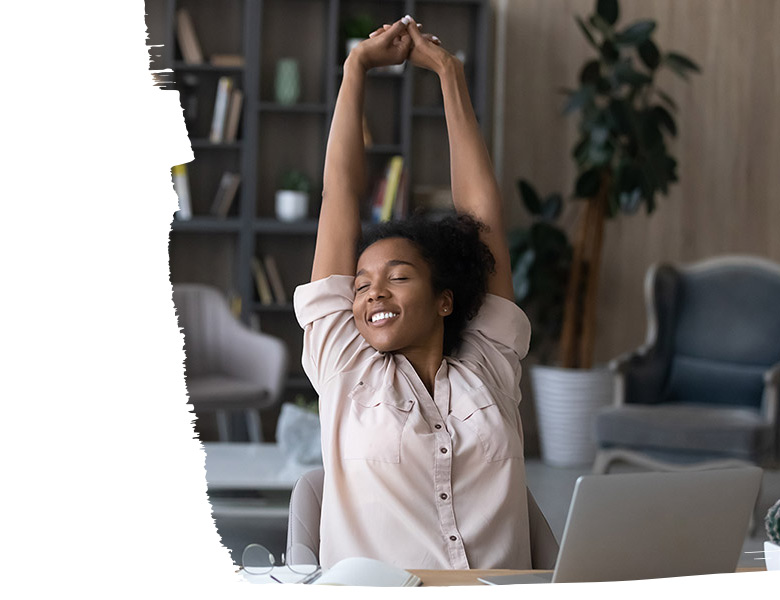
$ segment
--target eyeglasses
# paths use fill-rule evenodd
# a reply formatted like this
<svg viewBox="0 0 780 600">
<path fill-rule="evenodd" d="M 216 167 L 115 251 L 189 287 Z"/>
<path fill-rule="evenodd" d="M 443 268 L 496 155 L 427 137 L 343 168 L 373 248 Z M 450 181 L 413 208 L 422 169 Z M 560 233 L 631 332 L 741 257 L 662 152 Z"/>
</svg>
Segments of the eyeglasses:
<svg viewBox="0 0 780 600">
<path fill-rule="evenodd" d="M 281 562 L 277 563 L 272 553 L 260 544 L 248 544 L 242 554 L 242 568 L 249 576 L 260 575 L 268 575 L 270 579 L 278 583 L 299 583 L 304 584 L 312 582 L 320 575 L 321 571 L 316 555 L 308 548 L 300 544 L 294 544 L 289 550 L 287 564 L 282 553 Z M 290 573 L 303 576 L 292 580 L 283 576 Z M 281 576 L 287 581 L 282 581 L 277 575 Z"/>
</svg>

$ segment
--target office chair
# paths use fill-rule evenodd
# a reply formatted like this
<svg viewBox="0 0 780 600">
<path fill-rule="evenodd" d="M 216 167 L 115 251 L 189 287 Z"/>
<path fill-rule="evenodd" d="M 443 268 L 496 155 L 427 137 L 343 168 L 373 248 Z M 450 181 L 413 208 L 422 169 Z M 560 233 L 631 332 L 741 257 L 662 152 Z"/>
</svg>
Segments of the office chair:
<svg viewBox="0 0 780 600">
<path fill-rule="evenodd" d="M 185 347 L 186 383 L 190 402 L 196 412 L 216 412 L 219 441 L 229 441 L 232 437 L 231 427 L 228 417 L 229 412 L 240 411 L 245 414 L 249 439 L 253 442 L 263 441 L 259 410 L 272 406 L 278 399 L 283 385 L 287 364 L 287 348 L 281 340 L 266 334 L 252 331 L 235 318 L 230 310 L 226 299 L 216 288 L 199 284 L 182 283 L 173 285 L 173 299 L 184 335 Z"/>
<path fill-rule="evenodd" d="M 763 259 L 743 256 L 725 256 L 682 267 L 665 264 L 651 266 L 644 281 L 648 324 L 645 345 L 616 359 L 609 365 L 619 378 L 614 405 L 604 409 L 596 416 L 596 437 L 599 449 L 593 468 L 595 473 L 607 473 L 612 463 L 620 460 L 654 470 L 680 470 L 724 467 L 745 464 L 768 465 L 780 459 L 778 404 L 780 385 L 780 265 Z"/>
<path fill-rule="evenodd" d="M 319 559 L 320 533 L 320 522 L 324 473 L 324 469 L 316 469 L 305 474 L 299 479 L 293 489 L 290 502 L 286 556 L 288 563 L 294 564 L 296 560 L 296 551 L 305 554 L 311 553 Z M 528 504 L 532 569 L 554 569 L 559 547 L 558 543 L 547 521 L 538 506 L 530 491 L 526 487 Z M 307 557 L 302 555 L 298 561 Z"/>
</svg>

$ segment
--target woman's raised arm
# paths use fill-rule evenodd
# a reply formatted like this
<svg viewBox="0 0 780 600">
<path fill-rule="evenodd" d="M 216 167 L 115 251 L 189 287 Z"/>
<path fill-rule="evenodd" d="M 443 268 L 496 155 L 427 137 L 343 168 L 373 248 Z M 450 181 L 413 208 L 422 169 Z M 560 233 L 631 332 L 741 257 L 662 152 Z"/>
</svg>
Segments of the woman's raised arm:
<svg viewBox="0 0 780 600">
<path fill-rule="evenodd" d="M 361 233 L 359 202 L 365 186 L 365 152 L 362 129 L 364 90 L 366 73 L 370 68 L 401 63 L 407 58 L 412 43 L 406 29 L 406 18 L 397 22 L 387 29 L 381 28 L 372 34 L 371 38 L 363 41 L 350 53 L 344 65 L 344 73 L 335 108 L 326 150 L 323 183 L 323 196 L 311 280 L 315 281 L 333 274 L 354 275 L 356 264 L 356 246 Z"/>
<path fill-rule="evenodd" d="M 493 254 L 496 264 L 495 272 L 489 276 L 488 292 L 514 301 L 509 252 L 504 232 L 502 200 L 489 156 L 472 107 L 462 63 L 448 52 L 432 41 L 429 36 L 422 36 L 413 22 L 409 28 L 413 46 L 409 57 L 413 64 L 432 70 L 438 74 L 441 84 L 449 140 L 450 154 L 451 182 L 454 205 L 458 213 L 467 213 L 488 225 L 488 231 L 482 233 L 482 238 Z"/>
</svg>

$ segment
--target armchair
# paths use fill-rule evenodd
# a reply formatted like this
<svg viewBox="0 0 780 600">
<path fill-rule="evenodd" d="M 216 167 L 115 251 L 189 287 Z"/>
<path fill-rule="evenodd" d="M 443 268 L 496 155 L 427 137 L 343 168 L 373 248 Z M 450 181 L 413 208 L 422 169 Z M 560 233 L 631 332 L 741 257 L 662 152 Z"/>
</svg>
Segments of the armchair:
<svg viewBox="0 0 780 600">
<path fill-rule="evenodd" d="M 198 284 L 174 284 L 173 299 L 184 335 L 186 378 L 189 400 L 196 412 L 216 412 L 219 441 L 231 440 L 231 429 L 228 415 L 229 411 L 243 411 L 246 416 L 249 440 L 253 442 L 263 441 L 259 410 L 272 406 L 278 400 L 287 368 L 287 352 L 285 344 L 275 337 L 250 330 L 238 321 L 230 311 L 227 301 L 216 288 Z"/>
<path fill-rule="evenodd" d="M 653 469 L 674 470 L 709 468 L 748 463 L 767 465 L 780 461 L 778 398 L 780 387 L 780 266 L 767 260 L 743 256 L 725 256 L 682 267 L 663 264 L 651 267 L 644 282 L 648 324 L 646 343 L 609 363 L 618 380 L 614 405 L 601 410 L 596 419 L 596 439 L 599 448 L 593 470 L 597 473 L 606 473 L 613 461 L 622 460 Z"/>
</svg>

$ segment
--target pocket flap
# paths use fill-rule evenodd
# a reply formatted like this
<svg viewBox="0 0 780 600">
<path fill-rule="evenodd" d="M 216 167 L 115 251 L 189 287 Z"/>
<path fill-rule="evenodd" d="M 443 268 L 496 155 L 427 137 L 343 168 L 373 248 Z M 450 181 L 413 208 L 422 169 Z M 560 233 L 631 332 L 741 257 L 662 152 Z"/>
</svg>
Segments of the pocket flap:
<svg viewBox="0 0 780 600">
<path fill-rule="evenodd" d="M 366 383 L 361 381 L 357 383 L 348 395 L 351 400 L 360 405 L 366 407 L 373 407 L 382 404 L 391 406 L 399 410 L 406 412 L 410 411 L 414 404 L 414 400 L 401 397 L 393 388 L 387 387 L 376 390 Z"/>
<path fill-rule="evenodd" d="M 485 385 L 478 388 L 473 388 L 466 391 L 453 400 L 451 411 L 450 411 L 453 416 L 462 421 L 466 419 L 476 411 L 490 406 L 495 405 L 495 399 Z"/>
</svg>

